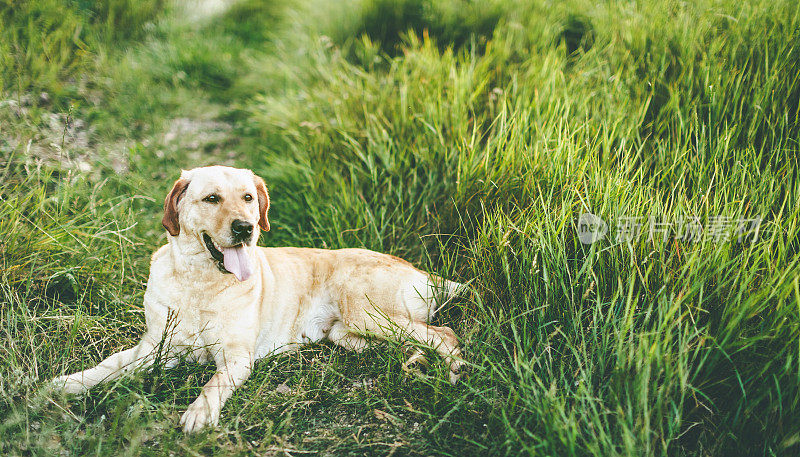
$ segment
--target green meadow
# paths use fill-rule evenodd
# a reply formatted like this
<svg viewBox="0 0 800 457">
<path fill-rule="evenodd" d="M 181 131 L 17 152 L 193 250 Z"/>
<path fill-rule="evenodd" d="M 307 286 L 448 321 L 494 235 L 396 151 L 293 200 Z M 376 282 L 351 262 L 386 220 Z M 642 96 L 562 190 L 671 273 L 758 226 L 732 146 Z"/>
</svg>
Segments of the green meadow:
<svg viewBox="0 0 800 457">
<path fill-rule="evenodd" d="M 800 4 L 795 0 L 606 1 L 424 0 L 238 0 L 0 0 L 0 456 L 322 455 L 746 456 L 800 455 Z M 48 379 L 85 368 L 135 343 L 145 328 L 142 301 L 151 253 L 167 239 L 160 222 L 163 200 L 181 170 L 211 163 L 250 168 L 265 179 L 272 195 L 271 231 L 261 236 L 263 246 L 362 247 L 401 256 L 421 268 L 470 285 L 467 292 L 436 316 L 436 325 L 451 325 L 461 340 L 469 371 L 456 386 L 448 382 L 446 366 L 433 355 L 429 366 L 407 373 L 401 345 L 377 341 L 361 354 L 326 343 L 263 359 L 222 411 L 220 426 L 186 437 L 177 421 L 215 370 L 209 365 L 187 364 L 169 371 L 161 365 L 73 397 L 51 391 Z M 587 243 L 586 212 L 606 221 Z"/>
</svg>

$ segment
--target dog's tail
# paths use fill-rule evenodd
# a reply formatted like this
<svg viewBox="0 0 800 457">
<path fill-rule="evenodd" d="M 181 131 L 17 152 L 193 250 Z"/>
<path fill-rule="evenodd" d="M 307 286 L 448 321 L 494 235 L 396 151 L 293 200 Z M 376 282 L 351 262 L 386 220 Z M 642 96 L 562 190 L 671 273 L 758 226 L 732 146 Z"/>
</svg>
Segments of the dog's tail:
<svg viewBox="0 0 800 457">
<path fill-rule="evenodd" d="M 454 299 L 460 295 L 463 291 L 467 289 L 468 284 L 464 284 L 453 281 L 447 280 L 438 276 L 431 274 L 429 278 L 429 282 L 432 293 L 430 304 L 429 320 L 441 309 L 450 303 Z"/>
<path fill-rule="evenodd" d="M 451 300 L 461 294 L 462 291 L 466 289 L 467 285 L 453 281 L 447 280 L 443 280 L 443 286 L 440 292 L 447 301 Z"/>
</svg>

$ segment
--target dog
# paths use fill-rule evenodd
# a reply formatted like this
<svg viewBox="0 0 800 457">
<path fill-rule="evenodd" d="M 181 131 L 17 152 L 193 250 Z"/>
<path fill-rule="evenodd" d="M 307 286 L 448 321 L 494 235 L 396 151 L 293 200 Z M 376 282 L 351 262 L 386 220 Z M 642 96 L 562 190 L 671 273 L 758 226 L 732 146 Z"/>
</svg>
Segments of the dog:
<svg viewBox="0 0 800 457">
<path fill-rule="evenodd" d="M 364 249 L 263 248 L 256 245 L 261 231 L 270 231 L 268 216 L 270 201 L 266 183 L 250 170 L 213 165 L 183 172 L 166 197 L 162 222 L 169 242 L 153 254 L 144 299 L 146 333 L 135 347 L 111 355 L 94 368 L 56 378 L 52 383 L 67 393 L 79 393 L 100 383 L 150 365 L 161 356 L 167 368 L 174 367 L 182 357 L 201 362 L 214 361 L 217 371 L 179 421 L 187 434 L 217 423 L 224 403 L 251 373 L 255 361 L 268 355 L 294 349 L 305 343 L 328 340 L 347 349 L 361 352 L 367 345 L 366 337 L 412 341 L 432 346 L 448 365 L 450 382 L 456 383 L 463 365 L 458 340 L 451 328 L 428 325 L 435 312 L 462 290 L 463 285 L 420 270 L 401 258 Z M 417 347 L 407 363 L 425 360 L 422 351 Z"/>
</svg>

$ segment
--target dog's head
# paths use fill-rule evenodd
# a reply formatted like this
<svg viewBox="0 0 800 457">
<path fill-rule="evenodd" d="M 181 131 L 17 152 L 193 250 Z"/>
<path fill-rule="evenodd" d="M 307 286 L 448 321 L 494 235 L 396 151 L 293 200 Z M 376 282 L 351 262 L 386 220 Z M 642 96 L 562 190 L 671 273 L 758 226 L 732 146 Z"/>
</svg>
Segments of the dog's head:
<svg viewBox="0 0 800 457">
<path fill-rule="evenodd" d="M 246 247 L 256 244 L 261 229 L 269 232 L 268 211 L 270 203 L 267 189 L 262 179 L 249 170 L 220 166 L 210 166 L 183 171 L 166 198 L 162 224 L 170 236 L 183 238 L 200 243 L 205 249 L 221 271 L 234 274 L 240 281 L 247 280 L 253 271 Z"/>
</svg>

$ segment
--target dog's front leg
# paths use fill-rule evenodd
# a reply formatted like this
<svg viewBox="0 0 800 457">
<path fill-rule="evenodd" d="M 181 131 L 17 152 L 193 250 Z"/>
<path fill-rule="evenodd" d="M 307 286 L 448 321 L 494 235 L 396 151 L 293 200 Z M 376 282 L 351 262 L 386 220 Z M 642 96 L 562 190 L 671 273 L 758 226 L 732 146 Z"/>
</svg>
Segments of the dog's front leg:
<svg viewBox="0 0 800 457">
<path fill-rule="evenodd" d="M 217 371 L 204 387 L 200 396 L 194 401 L 183 415 L 180 422 L 183 427 L 184 432 L 189 433 L 197 431 L 209 424 L 217 426 L 222 407 L 235 390 L 249 377 L 252 370 L 253 360 L 250 354 L 240 354 L 236 355 L 224 354 L 223 360 L 217 362 Z"/>
<path fill-rule="evenodd" d="M 94 367 L 77 373 L 57 377 L 52 381 L 53 385 L 67 393 L 80 393 L 102 382 L 114 379 L 135 369 L 152 365 L 154 358 L 154 344 L 147 339 L 143 339 L 137 346 L 111 355 Z"/>
</svg>

